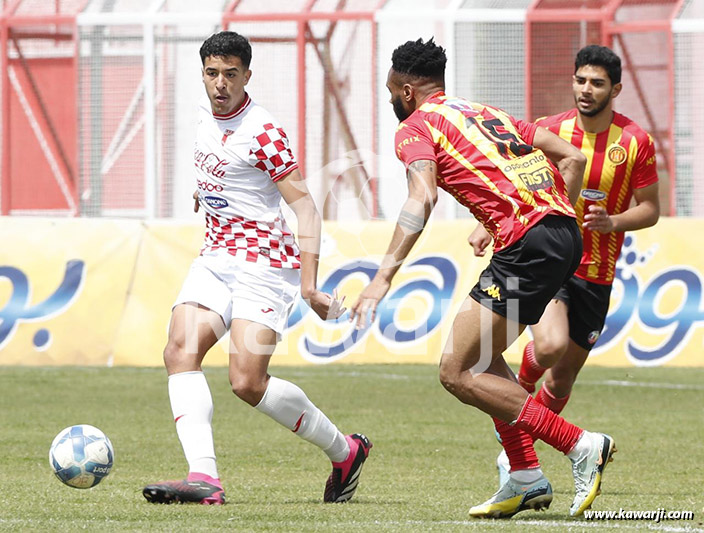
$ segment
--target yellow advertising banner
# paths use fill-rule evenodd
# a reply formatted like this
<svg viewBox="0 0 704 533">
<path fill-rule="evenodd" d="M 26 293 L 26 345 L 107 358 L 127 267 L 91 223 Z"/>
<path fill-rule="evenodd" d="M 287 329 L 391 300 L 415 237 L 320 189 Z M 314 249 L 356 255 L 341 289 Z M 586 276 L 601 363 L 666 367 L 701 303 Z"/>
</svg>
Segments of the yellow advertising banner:
<svg viewBox="0 0 704 533">
<path fill-rule="evenodd" d="M 704 250 L 695 244 L 704 232 L 704 220 L 672 218 L 661 218 L 656 226 L 627 234 L 617 265 L 617 275 L 613 287 L 610 307 L 605 327 L 589 357 L 588 363 L 609 366 L 704 366 L 704 301 L 702 288 L 704 284 Z"/>
<path fill-rule="evenodd" d="M 0 365 L 43 365 L 66 364 L 103 366 L 112 364 L 113 350 L 128 294 L 143 227 L 140 222 L 75 219 L 52 219 L 1 217 L 0 222 L 0 339 Z"/>
<path fill-rule="evenodd" d="M 388 294 L 378 307 L 375 320 L 363 330 L 356 330 L 346 317 L 336 322 L 322 322 L 302 302 L 291 314 L 287 334 L 275 351 L 274 362 L 285 363 L 304 360 L 316 363 L 339 361 L 354 363 L 437 363 L 455 313 L 488 262 L 486 258 L 474 258 L 466 239 L 475 225 L 471 221 L 435 222 L 422 234 L 413 251 L 396 276 Z M 352 305 L 364 287 L 374 275 L 390 241 L 395 222 L 374 222 L 359 225 L 354 231 L 350 224 L 327 224 L 322 249 L 320 284 L 322 291 L 331 292 L 335 288 L 346 297 L 346 305 Z"/>
<path fill-rule="evenodd" d="M 277 347 L 272 362 L 286 365 L 342 361 L 348 363 L 422 363 L 437 361 L 451 322 L 450 315 L 463 299 L 454 297 L 455 293 L 466 295 L 487 261 L 473 258 L 465 240 L 473 225 L 467 221 L 442 224 L 422 235 L 415 252 L 397 276 L 396 282 L 371 328 L 357 332 L 345 317 L 335 322 L 323 322 L 300 300 L 289 318 L 289 326 Z M 156 222 L 151 224 L 144 236 L 125 313 L 115 345 L 114 363 L 128 365 L 161 365 L 161 355 L 166 342 L 171 308 L 192 260 L 197 254 L 203 239 L 203 227 Z M 394 226 L 392 222 L 357 223 L 358 229 L 351 231 L 348 224 L 325 223 L 319 279 L 322 290 L 330 293 L 335 287 L 351 304 L 369 280 L 386 250 Z M 229 339 L 225 336 L 206 357 L 206 365 L 227 365 Z M 448 251 L 457 250 L 455 259 Z"/>
<path fill-rule="evenodd" d="M 67 364 L 161 366 L 172 302 L 203 240 L 202 225 L 166 222 L 107 221 L 96 219 L 45 219 L 6 217 L 0 221 L 0 364 L 42 365 Z M 437 363 L 455 314 L 489 260 L 474 257 L 465 239 L 476 223 L 468 220 L 431 222 L 397 276 L 374 321 L 363 330 L 355 330 L 345 317 L 335 322 L 322 322 L 300 301 L 295 308 L 273 358 L 274 364 L 379 363 Z M 703 220 L 662 219 L 656 227 L 628 234 L 619 262 L 607 324 L 587 363 L 612 366 L 702 366 L 704 337 L 704 251 L 692 245 L 691 237 L 704 231 Z M 341 223 L 325 223 L 319 284 L 328 293 L 335 287 L 352 304 L 379 264 L 393 231 L 393 222 Z M 207 365 L 226 365 L 228 340 L 224 338 L 206 358 Z M 508 361 L 518 363 L 528 332 L 505 353 Z"/>
<path fill-rule="evenodd" d="M 293 313 L 288 333 L 274 354 L 279 363 L 298 363 L 301 359 L 317 363 L 340 361 L 359 363 L 423 362 L 434 363 L 438 361 L 455 314 L 487 263 L 489 258 L 475 258 L 465 239 L 476 223 L 464 220 L 435 222 L 425 232 L 397 276 L 372 325 L 362 332 L 355 332 L 347 322 L 325 323 L 314 319 L 303 304 Z M 704 280 L 704 250 L 691 247 L 691 236 L 704 232 L 704 220 L 664 218 L 654 227 L 627 235 L 618 264 L 606 325 L 587 363 L 605 366 L 704 366 L 704 302 L 702 291 Z M 376 222 L 363 225 L 356 232 L 345 231 L 343 226 L 329 224 L 321 277 L 323 287 L 329 292 L 336 286 L 353 303 L 366 281 L 372 276 L 389 241 L 394 224 Z M 505 353 L 510 363 L 520 363 L 522 348 L 531 336 L 527 330 Z"/>
<path fill-rule="evenodd" d="M 139 255 L 136 260 L 129 298 L 124 307 L 124 312 L 114 346 L 114 362 L 118 365 L 149 366 L 162 366 L 162 354 L 166 343 L 171 307 L 177 296 L 193 259 L 197 256 L 203 241 L 204 227 L 199 225 L 164 222 L 154 222 L 149 224 L 149 230 L 144 233 Z M 216 348 L 207 360 L 211 365 L 220 350 Z M 221 362 L 227 363 L 226 356 Z"/>
</svg>

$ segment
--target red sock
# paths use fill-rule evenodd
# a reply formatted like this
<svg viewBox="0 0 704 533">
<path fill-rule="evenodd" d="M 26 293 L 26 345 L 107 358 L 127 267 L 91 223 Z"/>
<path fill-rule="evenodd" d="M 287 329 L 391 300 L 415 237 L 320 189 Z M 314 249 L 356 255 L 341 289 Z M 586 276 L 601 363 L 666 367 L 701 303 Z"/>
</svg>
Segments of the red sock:
<svg viewBox="0 0 704 533">
<path fill-rule="evenodd" d="M 501 438 L 502 445 L 508 457 L 509 462 L 511 466 L 511 471 L 539 468 L 540 464 L 534 449 L 532 437 L 527 433 L 501 420 L 492 417 L 497 431 Z"/>
<path fill-rule="evenodd" d="M 562 398 L 558 398 L 549 391 L 544 382 L 539 391 L 535 397 L 536 400 L 556 414 L 560 414 L 570 398 L 570 394 Z"/>
<path fill-rule="evenodd" d="M 583 433 L 582 429 L 572 424 L 553 412 L 530 396 L 528 396 L 514 427 L 522 429 L 535 438 L 543 441 L 565 454 L 571 451 Z"/>
<path fill-rule="evenodd" d="M 530 393 L 534 392 L 535 388 L 534 385 L 543 375 L 547 369 L 539 365 L 534 354 L 534 341 L 530 341 L 524 349 L 524 351 L 518 377 L 520 383 Z"/>
</svg>

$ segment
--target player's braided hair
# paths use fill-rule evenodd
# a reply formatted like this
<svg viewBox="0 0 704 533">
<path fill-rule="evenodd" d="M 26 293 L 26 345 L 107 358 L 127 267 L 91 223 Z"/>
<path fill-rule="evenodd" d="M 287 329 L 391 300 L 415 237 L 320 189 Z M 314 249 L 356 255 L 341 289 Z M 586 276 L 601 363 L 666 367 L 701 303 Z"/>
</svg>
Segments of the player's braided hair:
<svg viewBox="0 0 704 533">
<path fill-rule="evenodd" d="M 229 31 L 223 31 L 213 35 L 204 41 L 200 49 L 200 56 L 203 65 L 207 57 L 222 57 L 231 56 L 240 58 L 244 68 L 249 68 L 252 56 L 252 51 L 249 41 L 243 36 L 235 32 Z"/>
<path fill-rule="evenodd" d="M 444 80 L 444 75 L 447 58 L 446 59 L 445 49 L 435 43 L 432 38 L 424 43 L 422 38 L 415 41 L 409 41 L 400 46 L 395 49 L 392 55 L 392 66 L 393 70 L 399 73 L 422 78 L 429 78 L 435 80 Z"/>
<path fill-rule="evenodd" d="M 620 83 L 622 70 L 620 58 L 608 47 L 596 45 L 589 45 L 578 51 L 575 60 L 575 74 L 579 68 L 587 65 L 603 67 L 606 71 L 613 86 Z"/>
</svg>

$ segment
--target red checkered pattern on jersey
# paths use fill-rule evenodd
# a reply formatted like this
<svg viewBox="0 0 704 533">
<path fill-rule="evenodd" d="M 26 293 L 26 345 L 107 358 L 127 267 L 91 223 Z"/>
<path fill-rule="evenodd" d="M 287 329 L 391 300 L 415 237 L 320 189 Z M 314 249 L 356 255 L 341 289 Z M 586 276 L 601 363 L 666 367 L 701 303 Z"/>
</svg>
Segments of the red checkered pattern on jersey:
<svg viewBox="0 0 704 533">
<path fill-rule="evenodd" d="M 263 126 L 264 132 L 254 137 L 250 145 L 250 151 L 249 156 L 250 164 L 269 175 L 273 181 L 277 181 L 282 175 L 298 167 L 297 163 L 290 149 L 288 139 L 282 128 L 276 128 L 273 124 L 269 123 Z"/>
<path fill-rule="evenodd" d="M 226 249 L 229 254 L 247 261 L 277 268 L 288 268 L 297 269 L 301 268 L 300 254 L 294 237 L 282 219 L 278 218 L 272 223 L 253 221 L 240 218 L 232 218 L 228 219 L 218 218 L 206 213 L 206 233 L 204 246 L 201 251 L 201 255 L 208 250 Z"/>
</svg>

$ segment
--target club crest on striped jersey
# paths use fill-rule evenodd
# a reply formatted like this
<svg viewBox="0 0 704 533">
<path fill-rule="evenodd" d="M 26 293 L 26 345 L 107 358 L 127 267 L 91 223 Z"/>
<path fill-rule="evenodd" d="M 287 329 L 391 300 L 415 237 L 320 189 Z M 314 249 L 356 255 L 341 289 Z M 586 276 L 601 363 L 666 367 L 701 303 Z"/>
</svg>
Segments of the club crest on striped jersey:
<svg viewBox="0 0 704 533">
<path fill-rule="evenodd" d="M 597 201 L 604 200 L 607 196 L 606 192 L 600 190 L 592 189 L 582 189 L 580 192 L 580 196 L 586 200 Z"/>
<path fill-rule="evenodd" d="M 622 146 L 616 143 L 614 143 L 608 148 L 607 153 L 608 158 L 611 163 L 617 166 L 622 164 L 626 161 L 627 157 L 627 153 L 626 149 Z"/>
</svg>

